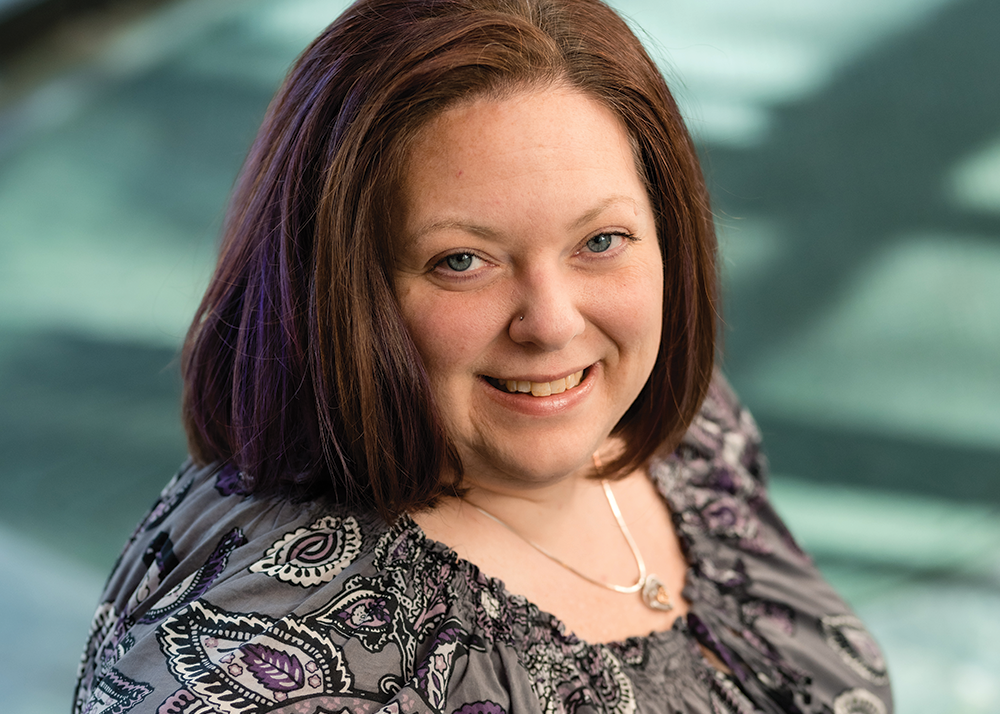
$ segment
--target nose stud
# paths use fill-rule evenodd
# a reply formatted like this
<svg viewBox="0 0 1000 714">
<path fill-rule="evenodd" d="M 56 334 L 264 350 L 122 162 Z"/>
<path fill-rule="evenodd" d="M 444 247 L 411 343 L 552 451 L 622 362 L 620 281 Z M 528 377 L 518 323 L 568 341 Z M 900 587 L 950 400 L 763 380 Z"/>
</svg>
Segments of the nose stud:
<svg viewBox="0 0 1000 714">
<path fill-rule="evenodd" d="M 518 321 L 523 321 L 524 317 L 525 316 L 521 315 L 518 317 Z"/>
</svg>

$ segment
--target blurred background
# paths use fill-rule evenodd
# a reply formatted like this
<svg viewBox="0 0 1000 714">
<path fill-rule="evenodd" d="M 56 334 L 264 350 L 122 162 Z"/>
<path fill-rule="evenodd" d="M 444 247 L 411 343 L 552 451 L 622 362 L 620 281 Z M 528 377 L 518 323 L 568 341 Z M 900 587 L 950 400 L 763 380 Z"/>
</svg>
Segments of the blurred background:
<svg viewBox="0 0 1000 714">
<path fill-rule="evenodd" d="M 901 714 L 1000 712 L 1000 4 L 990 0 L 617 0 L 666 73 L 699 144 L 718 219 L 725 285 L 725 370 L 761 424 L 772 465 L 774 501 L 820 566 L 866 621 L 886 652 Z M 270 97 L 298 51 L 347 4 L 337 0 L 0 0 L 0 643 L 0 683 L 5 711 L 24 714 L 68 712 L 77 659 L 104 579 L 134 524 L 186 455 L 179 415 L 178 347 L 211 268 L 226 197 Z"/>
</svg>

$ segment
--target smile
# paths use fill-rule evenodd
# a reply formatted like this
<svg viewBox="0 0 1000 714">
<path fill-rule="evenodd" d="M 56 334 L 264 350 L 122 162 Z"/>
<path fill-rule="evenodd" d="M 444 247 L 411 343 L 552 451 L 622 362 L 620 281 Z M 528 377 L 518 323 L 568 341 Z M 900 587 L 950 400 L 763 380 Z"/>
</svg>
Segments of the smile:
<svg viewBox="0 0 1000 714">
<path fill-rule="evenodd" d="M 504 379 L 486 377 L 486 381 L 496 388 L 511 393 L 519 393 L 530 394 L 535 397 L 545 397 L 565 392 L 578 386 L 582 381 L 586 370 L 582 370 L 550 382 L 536 382 L 524 380 Z"/>
</svg>

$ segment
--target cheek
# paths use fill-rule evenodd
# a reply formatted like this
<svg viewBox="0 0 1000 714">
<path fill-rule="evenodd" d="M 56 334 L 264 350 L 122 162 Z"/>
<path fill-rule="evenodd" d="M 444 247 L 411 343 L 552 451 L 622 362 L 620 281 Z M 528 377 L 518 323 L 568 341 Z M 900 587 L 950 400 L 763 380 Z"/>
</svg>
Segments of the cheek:
<svg viewBox="0 0 1000 714">
<path fill-rule="evenodd" d="M 663 283 L 662 272 L 659 268 L 659 262 L 634 269 L 616 279 L 615 283 L 598 292 L 601 318 L 602 323 L 621 345 L 642 356 L 651 351 L 653 360 L 659 347 L 662 325 Z"/>
<path fill-rule="evenodd" d="M 447 343 L 455 329 L 450 320 L 444 319 L 432 312 L 422 312 L 418 314 L 403 314 L 407 327 L 432 381 L 436 381 L 441 371 L 447 368 L 448 358 L 448 351 L 441 349 L 441 345 Z"/>
<path fill-rule="evenodd" d="M 650 334 L 654 342 L 654 354 L 659 350 L 663 321 L 663 305 L 664 295 L 662 267 L 657 262 L 657 269 L 651 279 L 651 284 L 645 301 L 646 309 L 646 317 L 649 323 Z"/>
<path fill-rule="evenodd" d="M 401 300 L 403 319 L 423 361 L 429 377 L 437 390 L 447 386 L 441 382 L 459 374 L 471 374 L 476 360 L 490 340 L 486 317 L 475 300 L 463 299 L 469 297 L 456 294 L 416 300 L 412 293 Z"/>
</svg>

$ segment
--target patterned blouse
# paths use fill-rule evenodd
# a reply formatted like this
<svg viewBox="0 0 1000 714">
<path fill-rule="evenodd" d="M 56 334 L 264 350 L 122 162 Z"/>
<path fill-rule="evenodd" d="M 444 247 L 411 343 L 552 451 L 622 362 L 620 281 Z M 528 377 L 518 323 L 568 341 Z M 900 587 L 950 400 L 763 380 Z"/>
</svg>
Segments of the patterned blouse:
<svg viewBox="0 0 1000 714">
<path fill-rule="evenodd" d="M 379 713 L 506 714 L 576 712 L 886 714 L 892 707 L 885 662 L 874 640 L 797 546 L 768 501 L 757 427 L 719 378 L 678 451 L 652 463 L 649 472 L 670 510 L 689 565 L 684 593 L 691 610 L 667 631 L 600 645 L 580 640 L 560 622 L 421 531 L 408 517 L 391 528 L 372 515 L 325 502 L 296 503 L 244 495 L 234 468 L 184 466 L 131 537 L 113 572 L 95 616 L 80 671 L 75 713 L 246 714 L 261 712 L 306 714 Z M 726 673 L 706 662 L 699 644 L 726 664 Z"/>
</svg>

